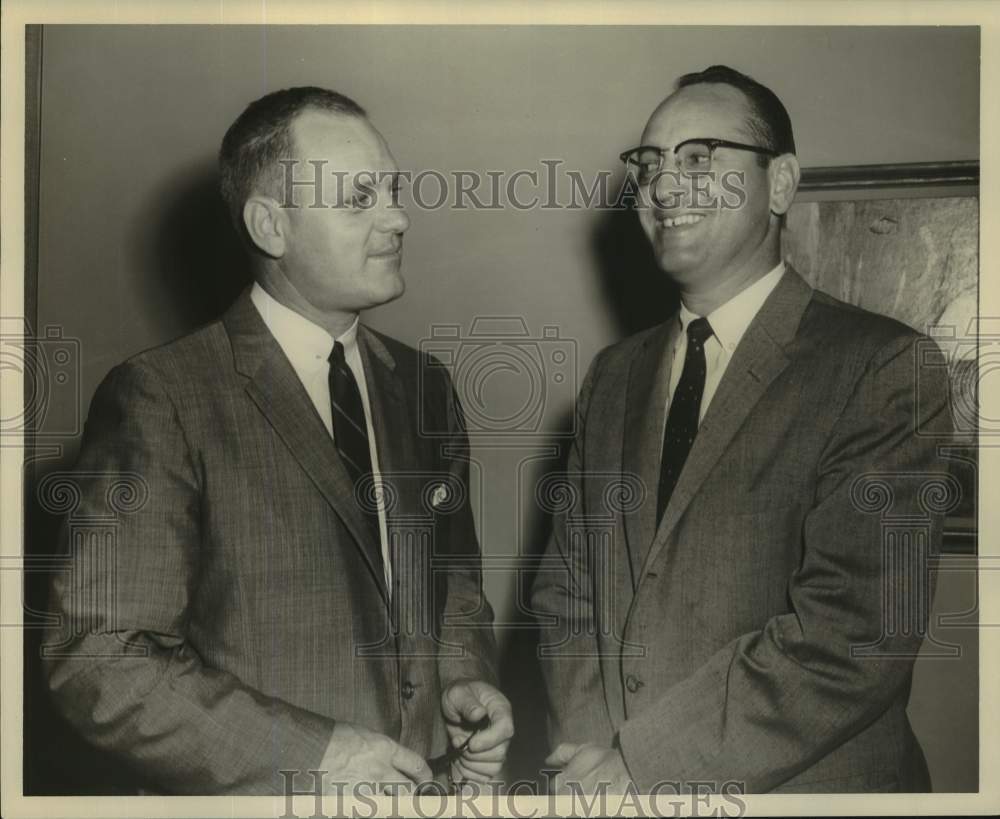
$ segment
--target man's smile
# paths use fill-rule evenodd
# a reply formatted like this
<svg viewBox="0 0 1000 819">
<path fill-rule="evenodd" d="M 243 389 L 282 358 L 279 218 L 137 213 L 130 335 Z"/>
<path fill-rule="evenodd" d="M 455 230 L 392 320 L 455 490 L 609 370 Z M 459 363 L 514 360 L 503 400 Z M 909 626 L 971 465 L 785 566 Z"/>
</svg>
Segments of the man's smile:
<svg viewBox="0 0 1000 819">
<path fill-rule="evenodd" d="M 675 214 L 661 213 L 656 216 L 654 220 L 655 224 L 660 231 L 681 232 L 686 232 L 699 224 L 705 220 L 707 214 L 703 213 L 687 213 Z"/>
</svg>

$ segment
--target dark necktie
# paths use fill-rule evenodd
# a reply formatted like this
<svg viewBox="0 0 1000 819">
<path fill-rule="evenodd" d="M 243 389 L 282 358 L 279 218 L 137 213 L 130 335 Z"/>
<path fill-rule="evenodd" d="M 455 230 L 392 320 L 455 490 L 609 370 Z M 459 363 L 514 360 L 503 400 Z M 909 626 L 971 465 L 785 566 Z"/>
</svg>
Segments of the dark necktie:
<svg viewBox="0 0 1000 819">
<path fill-rule="evenodd" d="M 328 359 L 330 366 L 328 378 L 331 402 L 334 442 L 354 484 L 373 472 L 363 403 L 357 382 L 345 358 L 344 346 L 336 340 L 333 349 Z M 382 570 L 381 541 L 377 510 L 361 509 L 373 534 L 375 543 L 379 545 L 375 563 Z M 365 497 L 373 497 L 374 493 L 365 492 Z"/>
<path fill-rule="evenodd" d="M 663 441 L 658 499 L 657 520 L 661 519 L 678 480 L 697 433 L 700 408 L 706 377 L 706 363 L 704 344 L 713 334 L 708 319 L 698 318 L 689 323 L 687 329 L 687 347 L 682 373 L 670 403 Z"/>
</svg>

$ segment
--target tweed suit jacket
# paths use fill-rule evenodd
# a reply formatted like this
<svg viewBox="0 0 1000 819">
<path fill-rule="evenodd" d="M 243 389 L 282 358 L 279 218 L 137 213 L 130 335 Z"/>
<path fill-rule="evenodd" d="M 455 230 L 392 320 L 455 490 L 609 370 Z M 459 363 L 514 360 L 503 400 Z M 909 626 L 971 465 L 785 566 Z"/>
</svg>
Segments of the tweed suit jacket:
<svg viewBox="0 0 1000 819">
<path fill-rule="evenodd" d="M 62 714 L 92 743 L 118 755 L 153 789 L 175 794 L 283 793 L 281 770 L 317 769 L 337 721 L 349 721 L 384 734 L 428 758 L 447 747 L 439 696 L 450 682 L 471 677 L 496 683 L 492 612 L 481 592 L 480 554 L 469 501 L 467 443 L 459 408 L 446 371 L 411 348 L 362 326 L 359 335 L 385 489 L 394 586 L 389 596 L 376 559 L 380 546 L 366 523 L 345 466 L 301 382 L 249 299 L 248 289 L 223 318 L 173 343 L 138 355 L 110 372 L 93 399 L 77 468 L 78 503 L 66 526 L 72 570 L 54 582 L 52 607 L 62 621 L 48 634 L 45 663 L 50 692 Z M 116 486 L 129 486 L 130 502 L 115 515 L 112 554 L 98 559 L 93 532 L 72 522 L 105 519 Z M 304 772 L 295 788 L 312 787 Z"/>
<path fill-rule="evenodd" d="M 576 438 L 565 477 L 575 501 L 555 515 L 552 535 L 533 589 L 532 604 L 541 619 L 541 653 L 552 717 L 552 740 L 617 745 L 636 784 L 647 791 L 663 781 L 687 789 L 697 781 L 754 792 L 929 790 L 926 763 L 906 717 L 913 662 L 926 626 L 933 588 L 925 559 L 939 547 L 943 505 L 929 499 L 928 491 L 954 492 L 936 448 L 951 429 L 946 376 L 923 361 L 925 352 L 941 354 L 933 342 L 894 320 L 849 306 L 814 290 L 790 267 L 740 340 L 702 423 L 659 526 L 655 511 L 666 397 L 677 318 L 614 345 L 597 356 L 580 392 Z M 888 516 L 910 519 L 915 528 L 912 540 L 885 539 Z M 580 536 L 599 527 L 612 535 L 610 548 L 601 553 Z M 607 488 L 612 478 L 628 488 L 617 502 Z"/>
</svg>

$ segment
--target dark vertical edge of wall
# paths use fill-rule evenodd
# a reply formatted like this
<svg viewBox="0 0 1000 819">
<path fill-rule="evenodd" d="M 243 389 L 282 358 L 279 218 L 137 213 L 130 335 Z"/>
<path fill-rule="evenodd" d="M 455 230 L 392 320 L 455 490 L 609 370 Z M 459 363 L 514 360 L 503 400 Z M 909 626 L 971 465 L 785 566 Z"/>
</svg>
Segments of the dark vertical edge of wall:
<svg viewBox="0 0 1000 819">
<path fill-rule="evenodd" d="M 25 152 L 24 223 L 25 227 L 24 270 L 24 318 L 34 331 L 37 320 L 38 265 L 39 206 L 41 135 L 41 103 L 43 29 L 41 25 L 25 25 Z"/>
<path fill-rule="evenodd" d="M 41 25 L 25 25 L 25 94 L 24 215 L 23 330 L 25 334 L 23 441 L 24 454 L 21 501 L 24 525 L 22 553 L 26 559 L 31 551 L 28 528 L 32 519 L 30 501 L 35 483 L 34 455 L 35 449 L 35 417 L 30 404 L 40 397 L 35 394 L 38 376 L 37 357 L 28 353 L 37 332 L 38 312 L 38 258 L 41 149 L 41 98 L 43 30 Z M 26 639 L 24 643 L 23 668 L 23 723 L 27 729 L 38 705 L 33 690 L 34 681 L 32 654 L 36 650 L 34 640 Z M 24 729 L 22 743 L 22 792 L 27 793 L 32 785 L 34 756 L 30 731 Z M 24 600 L 31 599 L 32 590 L 28 586 L 28 572 L 22 578 Z"/>
<path fill-rule="evenodd" d="M 26 334 L 35 335 L 37 331 L 38 311 L 38 261 L 41 148 L 41 109 L 43 29 L 41 25 L 25 25 L 25 110 L 24 249 L 24 318 Z M 39 373 L 28 373 L 27 368 L 24 374 L 25 426 L 25 456 L 26 466 L 31 463 L 34 446 L 34 431 L 28 404 L 35 396 L 35 378 Z M 35 356 L 25 356 L 26 369 Z M 26 470 L 25 480 L 30 476 Z"/>
</svg>

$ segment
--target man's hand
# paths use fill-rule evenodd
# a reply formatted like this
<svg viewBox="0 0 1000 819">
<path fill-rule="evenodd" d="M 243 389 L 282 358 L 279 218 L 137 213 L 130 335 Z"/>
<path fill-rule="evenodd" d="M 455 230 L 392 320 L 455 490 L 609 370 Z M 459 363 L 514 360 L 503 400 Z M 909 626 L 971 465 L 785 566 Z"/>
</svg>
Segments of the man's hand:
<svg viewBox="0 0 1000 819">
<path fill-rule="evenodd" d="M 563 743 L 554 750 L 546 760 L 546 765 L 562 768 L 561 773 L 556 776 L 554 782 L 554 790 L 556 794 L 571 794 L 569 782 L 578 783 L 578 793 L 591 794 L 597 792 L 602 783 L 606 783 L 607 793 L 618 794 L 625 793 L 631 784 L 631 778 L 620 751 L 590 743 L 579 744 Z"/>
<path fill-rule="evenodd" d="M 344 722 L 337 722 L 323 759 L 319 767 L 327 773 L 327 787 L 331 789 L 337 785 L 355 785 L 361 783 L 371 783 L 377 792 L 399 787 L 408 788 L 432 778 L 430 770 L 421 756 L 397 743 L 388 737 L 360 726 Z"/>
<path fill-rule="evenodd" d="M 442 695 L 442 710 L 450 740 L 454 747 L 460 746 L 473 734 L 466 748 L 452 766 L 452 778 L 456 781 L 473 781 L 484 783 L 495 780 L 499 777 L 514 730 L 511 706 L 508 700 L 499 690 L 482 681 L 463 681 L 451 685 Z M 473 733 L 472 725 L 488 717 L 489 726 Z"/>
</svg>

